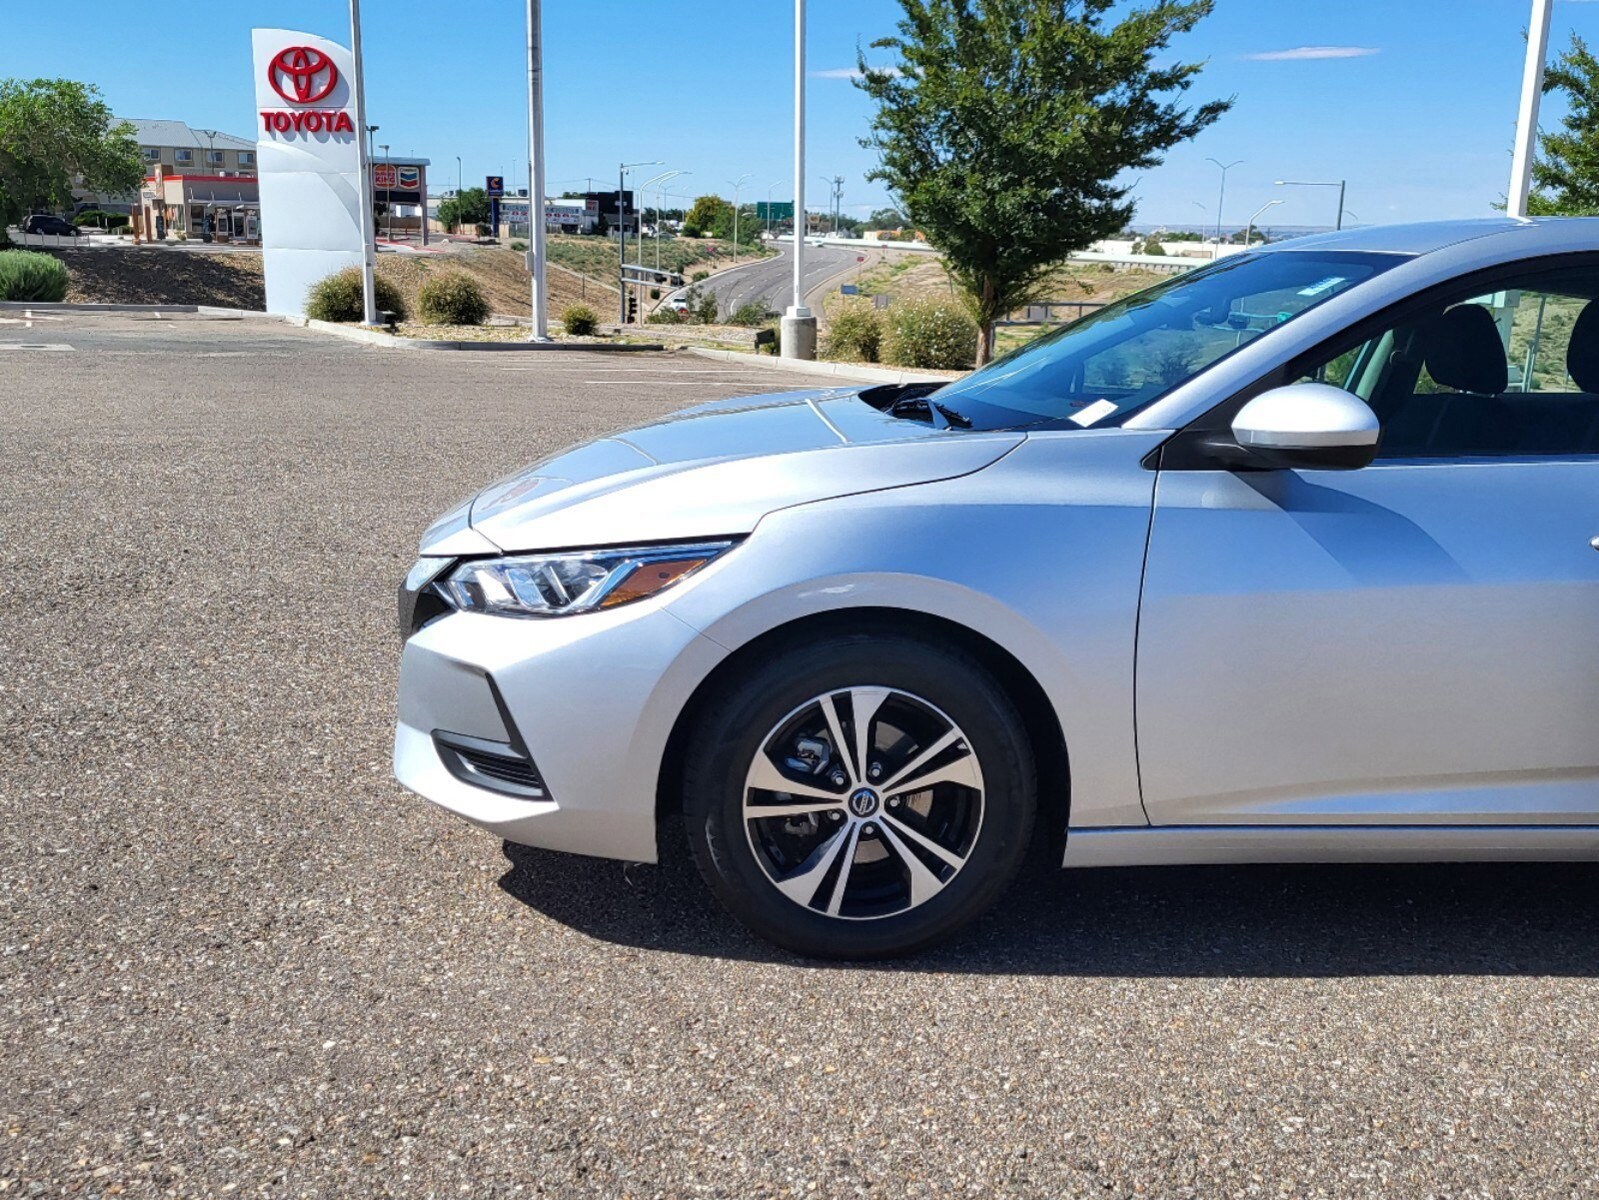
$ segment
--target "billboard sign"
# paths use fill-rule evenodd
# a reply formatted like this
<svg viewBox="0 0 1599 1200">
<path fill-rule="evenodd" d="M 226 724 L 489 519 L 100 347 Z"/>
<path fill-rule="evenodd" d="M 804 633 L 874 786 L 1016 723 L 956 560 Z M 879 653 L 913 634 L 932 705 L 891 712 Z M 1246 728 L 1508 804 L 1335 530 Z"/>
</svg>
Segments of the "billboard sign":
<svg viewBox="0 0 1599 1200">
<path fill-rule="evenodd" d="M 353 60 L 347 47 L 312 34 L 278 29 L 252 30 L 256 106 L 262 123 L 258 129 L 257 160 L 267 312 L 302 316 L 310 286 L 331 273 L 362 262 L 362 184 L 352 85 Z"/>
<path fill-rule="evenodd" d="M 488 197 L 492 198 L 503 197 L 505 193 L 503 176 L 492 175 L 486 177 L 486 183 L 485 190 Z"/>
</svg>

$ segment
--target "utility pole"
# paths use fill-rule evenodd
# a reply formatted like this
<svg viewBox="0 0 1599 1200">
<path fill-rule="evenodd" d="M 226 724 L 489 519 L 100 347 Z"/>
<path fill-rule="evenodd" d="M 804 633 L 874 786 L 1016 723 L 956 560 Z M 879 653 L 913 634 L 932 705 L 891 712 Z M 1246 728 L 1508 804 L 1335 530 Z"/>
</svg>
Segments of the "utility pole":
<svg viewBox="0 0 1599 1200">
<path fill-rule="evenodd" d="M 532 329 L 529 341 L 548 342 L 547 299 L 545 267 L 546 249 L 546 232 L 543 208 L 545 183 L 544 125 L 542 79 L 542 23 L 541 0 L 527 0 L 528 108 L 529 130 L 529 244 L 527 263 L 531 278 Z"/>
<path fill-rule="evenodd" d="M 1527 217 L 1533 165 L 1536 157 L 1538 123 L 1552 10 L 1552 0 L 1533 0 L 1527 39 L 1527 51 L 1514 145 L 1511 177 L 1507 197 L 1507 214 L 1514 217 Z"/>
<path fill-rule="evenodd" d="M 734 213 L 733 261 L 737 263 L 739 244 L 738 234 L 739 222 L 739 200 L 742 183 L 750 177 L 750 173 L 745 173 L 736 180 L 729 182 L 734 190 L 734 199 L 733 203 Z"/>
<path fill-rule="evenodd" d="M 363 299 L 363 322 L 370 326 L 378 323 L 375 293 L 375 224 L 373 207 L 370 151 L 358 135 L 357 146 L 359 175 L 358 192 L 361 209 Z M 364 77 L 359 0 L 350 0 L 351 47 L 353 68 L 351 81 L 355 108 L 355 121 L 358 132 L 366 127 L 366 113 L 364 95 Z"/>
<path fill-rule="evenodd" d="M 780 334 L 780 350 L 783 358 L 814 359 L 816 346 L 816 320 L 804 303 L 804 278 L 805 210 L 804 187 L 805 152 L 805 66 L 806 0 L 795 0 L 794 67 L 794 194 L 795 215 L 793 239 L 793 264 L 791 304 L 781 321 Z"/>
<path fill-rule="evenodd" d="M 624 279 L 626 263 L 625 252 L 626 241 L 625 196 L 625 174 L 634 167 L 650 165 L 664 165 L 661 160 L 651 160 L 646 162 L 624 163 L 619 164 L 617 199 L 617 208 L 619 231 L 619 325 L 625 326 L 627 322 L 627 288 Z M 642 228 L 639 235 L 642 239 Z"/>
<path fill-rule="evenodd" d="M 1232 168 L 1243 163 L 1244 159 L 1225 164 L 1214 158 L 1207 158 L 1208 161 L 1218 166 L 1221 172 L 1221 188 L 1219 196 L 1216 223 L 1216 239 L 1213 260 L 1219 257 L 1222 233 L 1223 213 L 1223 207 L 1225 196 L 1226 173 Z"/>
</svg>

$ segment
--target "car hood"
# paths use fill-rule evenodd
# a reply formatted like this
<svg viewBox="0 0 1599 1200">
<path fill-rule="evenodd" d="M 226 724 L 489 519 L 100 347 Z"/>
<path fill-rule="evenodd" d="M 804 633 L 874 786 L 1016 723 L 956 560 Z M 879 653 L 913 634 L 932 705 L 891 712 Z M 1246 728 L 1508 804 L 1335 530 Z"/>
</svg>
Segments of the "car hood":
<svg viewBox="0 0 1599 1200">
<path fill-rule="evenodd" d="M 679 412 L 666 419 L 571 448 L 495 483 L 439 520 L 422 538 L 423 554 L 510 552 L 746 534 L 767 514 L 780 508 L 857 493 L 935 481 L 970 473 L 992 464 L 1023 440 L 1020 434 L 951 431 L 887 415 L 861 399 L 859 388 L 794 392 L 714 402 Z"/>
</svg>

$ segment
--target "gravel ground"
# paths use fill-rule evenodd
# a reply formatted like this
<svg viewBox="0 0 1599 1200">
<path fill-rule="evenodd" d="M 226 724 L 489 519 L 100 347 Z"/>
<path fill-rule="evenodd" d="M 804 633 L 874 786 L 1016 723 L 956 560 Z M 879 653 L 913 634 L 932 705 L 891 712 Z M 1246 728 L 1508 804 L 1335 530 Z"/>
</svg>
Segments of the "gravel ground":
<svg viewBox="0 0 1599 1200">
<path fill-rule="evenodd" d="M 0 654 L 0 1192 L 22 1195 L 518 1196 L 1591 1196 L 1599 1189 L 1595 867 L 1184 870 L 1035 875 L 970 935 L 928 957 L 884 969 L 806 965 L 757 944 L 713 907 L 684 861 L 639 868 L 505 847 L 401 791 L 388 776 L 394 676 L 393 590 L 426 520 L 471 487 L 559 445 L 708 397 L 785 385 L 784 377 L 692 360 L 543 356 L 536 361 L 383 353 L 268 324 L 74 318 L 25 330 L 0 324 L 0 339 L 73 347 L 0 353 L 0 575 L 8 601 Z"/>
</svg>

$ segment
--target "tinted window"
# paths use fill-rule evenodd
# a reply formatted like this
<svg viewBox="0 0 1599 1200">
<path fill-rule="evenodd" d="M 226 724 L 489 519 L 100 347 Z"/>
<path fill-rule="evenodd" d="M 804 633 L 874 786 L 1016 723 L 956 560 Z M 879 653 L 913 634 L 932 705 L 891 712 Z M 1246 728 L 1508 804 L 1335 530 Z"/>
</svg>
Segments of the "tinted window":
<svg viewBox="0 0 1599 1200">
<path fill-rule="evenodd" d="M 1237 254 L 1121 300 L 1026 345 L 936 393 L 933 400 L 981 428 L 996 428 L 1061 421 L 1082 427 L 1116 425 L 1250 341 L 1294 319 L 1298 315 L 1405 260 L 1400 256 L 1349 252 L 1279 251 Z"/>
<path fill-rule="evenodd" d="M 1367 399 L 1383 423 L 1380 459 L 1599 455 L 1599 269 L 1568 269 L 1531 275 L 1491 294 L 1460 297 L 1402 321 L 1362 345 L 1337 356 L 1306 375 L 1347 389 Z"/>
</svg>

